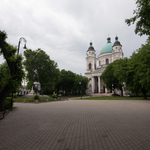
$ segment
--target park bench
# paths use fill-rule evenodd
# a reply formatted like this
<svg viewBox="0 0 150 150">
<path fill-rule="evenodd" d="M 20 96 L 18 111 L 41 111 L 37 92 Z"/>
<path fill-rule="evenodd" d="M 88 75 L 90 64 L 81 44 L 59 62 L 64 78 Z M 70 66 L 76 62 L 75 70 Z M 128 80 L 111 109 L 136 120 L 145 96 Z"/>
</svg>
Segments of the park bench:
<svg viewBox="0 0 150 150">
<path fill-rule="evenodd" d="M 0 119 L 4 119 L 5 115 L 5 109 L 0 109 Z"/>
</svg>

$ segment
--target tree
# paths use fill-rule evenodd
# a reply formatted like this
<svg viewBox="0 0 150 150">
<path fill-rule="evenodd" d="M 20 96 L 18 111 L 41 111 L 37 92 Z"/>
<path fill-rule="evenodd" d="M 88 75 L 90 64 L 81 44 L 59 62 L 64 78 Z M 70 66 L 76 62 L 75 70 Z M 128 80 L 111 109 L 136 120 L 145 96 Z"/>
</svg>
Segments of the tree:
<svg viewBox="0 0 150 150">
<path fill-rule="evenodd" d="M 36 71 L 38 72 L 39 80 L 39 81 L 41 85 L 41 89 L 43 90 L 44 94 L 48 94 L 52 93 L 55 89 L 56 83 L 58 79 L 59 71 L 59 69 L 57 67 L 57 63 L 56 63 L 52 60 L 50 58 L 44 51 L 40 49 L 34 50 L 29 49 L 25 51 L 24 54 L 26 58 L 26 59 L 24 63 L 25 67 L 27 71 L 27 81 L 28 79 L 27 88 L 30 89 L 31 89 L 33 84 L 34 78 L 35 77 L 33 77 Z"/>
<path fill-rule="evenodd" d="M 135 33 L 140 35 L 140 36 L 144 35 L 148 35 L 149 37 L 150 33 L 150 1 L 148 0 L 138 0 L 136 1 L 137 7 L 136 11 L 135 9 L 133 13 L 134 15 L 135 16 L 129 19 L 126 19 L 125 22 L 129 25 L 131 25 L 131 22 L 133 25 L 136 21 L 137 22 L 136 24 Z"/>
<path fill-rule="evenodd" d="M 88 86 L 88 82 L 91 81 L 86 77 L 84 76 L 80 76 L 81 80 L 81 85 L 82 95 L 86 94 L 86 91 Z"/>
<path fill-rule="evenodd" d="M 80 94 L 84 95 L 86 92 L 89 80 L 87 77 L 76 74 L 75 75 L 74 81 L 75 80 L 74 82 L 73 91 L 74 96 L 75 95 L 82 95 Z"/>
<path fill-rule="evenodd" d="M 63 90 L 65 93 L 65 95 L 71 95 L 72 91 L 73 93 L 74 80 L 75 82 L 74 78 L 75 80 L 75 74 L 72 72 L 71 71 L 67 71 L 63 69 L 62 71 L 61 69 L 60 76 L 60 80 L 59 84 L 62 91 Z"/>
<path fill-rule="evenodd" d="M 17 48 L 7 43 L 6 40 L 7 36 L 5 32 L 4 31 L 0 31 L 0 54 L 2 54 L 4 58 L 5 59 L 9 69 L 10 75 L 6 77 L 8 78 L 2 83 L 1 82 L 0 95 L 0 110 L 4 110 L 5 108 L 5 102 L 6 98 L 9 94 L 9 93 L 17 88 L 21 83 L 23 76 L 24 78 L 24 73 L 22 65 L 22 57 L 20 55 L 16 54 Z"/>
<path fill-rule="evenodd" d="M 135 52 L 133 54 L 129 60 L 128 62 L 128 66 L 127 79 L 126 81 L 128 90 L 129 90 L 136 93 L 142 93 L 145 100 L 147 97 L 146 93 L 150 91 L 150 42 L 148 39 L 147 44 L 144 45 Z"/>
<path fill-rule="evenodd" d="M 114 89 L 118 88 L 118 83 L 119 83 L 118 79 L 114 76 L 114 66 L 113 68 L 114 64 L 112 63 L 108 65 L 102 74 L 102 76 L 101 76 L 105 84 L 107 89 L 112 90 L 116 90 Z"/>
<path fill-rule="evenodd" d="M 126 74 L 127 70 L 127 66 L 128 58 L 123 58 L 125 59 L 119 59 L 115 61 L 114 62 L 114 67 L 113 65 L 114 69 L 114 74 L 115 78 L 119 79 L 118 80 L 118 84 L 116 85 L 119 87 L 117 87 L 121 92 L 121 96 L 123 96 L 123 87 L 126 80 L 126 76 L 128 76 Z"/>
<path fill-rule="evenodd" d="M 119 59 L 115 61 L 108 65 L 102 75 L 102 78 L 104 82 L 106 85 L 107 89 L 113 90 L 117 89 L 121 91 L 121 96 L 123 96 L 123 84 L 126 80 L 126 76 L 127 64 L 127 58 L 123 59 Z"/>
<path fill-rule="evenodd" d="M 0 65 L 0 89 L 2 89 L 6 84 L 9 80 L 10 78 L 10 73 L 9 68 L 6 62 L 4 62 L 4 63 Z"/>
</svg>

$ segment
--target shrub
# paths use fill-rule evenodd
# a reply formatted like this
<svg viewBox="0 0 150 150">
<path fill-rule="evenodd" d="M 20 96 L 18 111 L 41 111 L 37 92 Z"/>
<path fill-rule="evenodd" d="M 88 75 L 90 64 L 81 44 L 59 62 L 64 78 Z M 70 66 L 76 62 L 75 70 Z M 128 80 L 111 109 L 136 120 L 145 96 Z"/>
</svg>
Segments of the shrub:
<svg viewBox="0 0 150 150">
<path fill-rule="evenodd" d="M 37 95 L 34 95 L 34 100 L 39 100 L 39 95 L 35 94 Z"/>
<path fill-rule="evenodd" d="M 13 97 L 7 97 L 5 103 L 5 109 L 10 109 L 11 107 L 11 98 Z"/>
<path fill-rule="evenodd" d="M 12 97 L 17 98 L 17 95 L 15 94 L 12 95 L 14 96 Z"/>
<path fill-rule="evenodd" d="M 53 94 L 52 97 L 53 98 L 57 98 L 57 95 Z"/>
</svg>

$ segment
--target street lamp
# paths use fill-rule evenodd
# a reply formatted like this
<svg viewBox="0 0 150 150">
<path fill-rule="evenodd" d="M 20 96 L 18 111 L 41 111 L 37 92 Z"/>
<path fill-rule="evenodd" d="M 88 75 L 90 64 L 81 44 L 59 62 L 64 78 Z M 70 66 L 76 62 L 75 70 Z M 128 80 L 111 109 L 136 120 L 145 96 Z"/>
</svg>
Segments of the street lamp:
<svg viewBox="0 0 150 150">
<path fill-rule="evenodd" d="M 81 82 L 78 83 L 81 85 L 81 100 L 82 98 L 82 74 L 80 74 L 81 78 Z"/>
<path fill-rule="evenodd" d="M 24 43 L 25 43 L 23 48 L 26 49 L 28 48 L 26 46 L 27 40 L 23 37 L 22 36 L 19 40 L 18 47 L 18 53 L 19 55 L 20 44 L 22 41 L 23 39 Z M 11 105 L 11 110 L 14 108 L 12 107 L 13 105 L 13 90 L 12 92 Z"/>
<path fill-rule="evenodd" d="M 20 44 L 23 39 L 24 42 L 25 43 L 23 48 L 26 49 L 27 49 L 26 45 L 27 41 L 24 37 L 22 37 L 19 39 L 18 48 L 18 53 L 19 55 Z"/>
<path fill-rule="evenodd" d="M 23 49 L 27 49 L 26 45 L 27 41 L 24 37 L 22 37 L 19 39 L 18 48 L 18 53 L 19 55 L 20 45 L 22 41 L 24 41 L 24 45 Z M 23 88 L 23 92 L 24 92 L 24 86 Z M 25 83 L 24 81 L 24 85 L 25 87 Z M 25 93 L 23 93 L 23 94 L 24 94 Z"/>
</svg>

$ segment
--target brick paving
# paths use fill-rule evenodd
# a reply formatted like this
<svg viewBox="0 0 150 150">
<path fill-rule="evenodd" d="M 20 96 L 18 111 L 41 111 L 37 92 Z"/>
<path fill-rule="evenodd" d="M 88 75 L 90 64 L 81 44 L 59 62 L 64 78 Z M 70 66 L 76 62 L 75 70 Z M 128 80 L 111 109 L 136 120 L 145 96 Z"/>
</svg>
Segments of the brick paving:
<svg viewBox="0 0 150 150">
<path fill-rule="evenodd" d="M 103 101 L 96 101 L 68 100 L 70 101 L 65 101 L 45 103 L 39 104 L 19 103 L 15 103 L 17 110 L 10 113 L 4 118 L 6 119 L 0 121 L 0 150 L 150 150 L 150 101 L 142 101 L 138 100 L 128 101 L 107 100 Z"/>
</svg>

